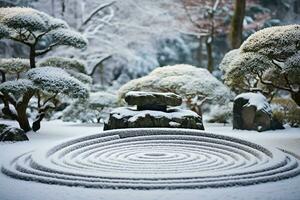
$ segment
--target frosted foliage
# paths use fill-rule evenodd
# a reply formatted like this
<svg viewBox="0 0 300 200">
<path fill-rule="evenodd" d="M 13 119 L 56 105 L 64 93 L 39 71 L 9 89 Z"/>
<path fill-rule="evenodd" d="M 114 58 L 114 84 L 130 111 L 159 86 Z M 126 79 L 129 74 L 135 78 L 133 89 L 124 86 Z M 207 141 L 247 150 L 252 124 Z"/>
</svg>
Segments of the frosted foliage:
<svg viewBox="0 0 300 200">
<path fill-rule="evenodd" d="M 67 29 L 62 29 L 62 28 L 60 29 L 56 29 L 50 32 L 49 35 L 51 35 L 52 38 L 54 43 L 57 43 L 61 45 L 65 45 L 72 46 L 77 48 L 81 48 L 85 47 L 88 43 L 87 39 L 85 38 L 79 33 L 78 32 Z"/>
<path fill-rule="evenodd" d="M 300 52 L 297 53 L 289 58 L 285 61 L 284 66 L 285 71 L 298 71 L 296 72 L 300 73 Z"/>
<path fill-rule="evenodd" d="M 266 28 L 257 32 L 252 35 L 242 44 L 241 48 L 242 52 L 256 52 L 260 53 L 264 55 L 272 56 L 274 58 L 286 58 L 294 54 L 299 49 L 300 39 L 300 25 L 288 25 L 286 26 L 278 26 L 274 27 Z"/>
<path fill-rule="evenodd" d="M 28 59 L 12 58 L 10 59 L 0 59 L 0 70 L 1 70 L 7 73 L 20 73 L 25 71 L 29 69 L 30 67 L 29 61 Z"/>
<path fill-rule="evenodd" d="M 256 74 L 262 75 L 264 71 L 270 68 L 274 67 L 274 65 L 271 60 L 270 60 L 265 56 L 257 53 L 253 53 L 252 52 L 248 53 L 243 53 L 238 56 L 235 57 L 235 58 L 229 65 L 225 72 L 225 80 L 228 81 L 234 79 L 234 78 L 239 76 L 243 77 L 252 76 L 256 76 Z"/>
<path fill-rule="evenodd" d="M 0 22 L 4 24 L 10 28 L 17 29 L 23 28 L 32 31 L 40 31 L 42 32 L 58 28 L 66 28 L 68 27 L 66 23 L 62 20 L 56 19 L 52 17 L 45 13 L 35 10 L 31 8 L 24 8 L 14 7 L 12 8 L 0 8 Z"/>
<path fill-rule="evenodd" d="M 230 65 L 231 67 L 230 63 L 238 56 L 239 56 L 240 53 L 240 49 L 234 49 L 232 50 L 225 54 L 225 55 L 222 60 L 222 61 L 219 66 L 220 70 L 222 70 L 224 72 L 230 71 Z"/>
<path fill-rule="evenodd" d="M 86 73 L 85 65 L 83 62 L 83 61 L 72 58 L 56 57 L 49 57 L 51 58 L 47 58 L 39 62 L 38 65 L 41 67 L 48 66 L 52 66 L 61 68 L 66 69 L 72 69 L 82 73 Z"/>
<path fill-rule="evenodd" d="M 53 67 L 45 67 L 41 68 L 38 68 L 32 69 L 27 72 L 27 77 L 34 82 L 35 86 L 36 85 L 42 90 L 49 93 L 59 94 L 63 94 L 68 96 L 72 98 L 84 98 L 88 97 L 88 91 L 84 84 L 82 83 L 78 80 L 72 77 L 72 76 L 62 69 Z"/>
<path fill-rule="evenodd" d="M 29 8 L 21 8 L 16 7 L 12 8 L 0 8 L 0 18 L 0 22 L 6 25 L 11 28 L 17 29 L 26 27 L 28 30 L 35 31 L 39 30 L 40 31 L 45 31 L 46 29 L 47 28 L 42 16 L 41 17 L 42 13 L 33 9 Z"/>
<path fill-rule="evenodd" d="M 90 95 L 88 99 L 84 101 L 75 101 L 62 112 L 62 119 L 65 121 L 70 121 L 91 122 L 99 122 L 100 119 L 106 119 L 109 115 L 110 112 L 112 108 L 117 106 L 117 96 L 114 94 L 106 92 L 100 92 L 90 93 Z"/>
<path fill-rule="evenodd" d="M 83 83 L 88 84 L 92 84 L 93 81 L 92 77 L 83 73 L 77 72 L 73 70 L 66 70 L 71 76 L 77 79 Z"/>
<path fill-rule="evenodd" d="M 36 89 L 32 81 L 25 79 L 18 79 L 20 80 L 12 81 L 7 81 L 3 83 L 0 84 L 0 92 L 8 94 L 11 94 L 15 96 L 15 97 L 21 95 L 19 94 L 23 94 L 27 92 L 34 92 Z"/>
<path fill-rule="evenodd" d="M 231 95 L 230 90 L 219 81 L 205 69 L 201 68 L 197 68 L 193 66 L 189 65 L 185 65 L 181 65 L 167 66 L 155 69 L 148 75 L 144 77 L 137 79 L 131 81 L 126 84 L 120 88 L 119 93 L 120 97 L 124 97 L 125 94 L 130 91 L 145 91 L 168 92 L 172 92 L 182 96 L 188 99 L 195 96 L 199 96 L 204 98 L 207 97 L 213 100 L 213 101 L 223 103 L 232 98 L 232 93 Z"/>
<path fill-rule="evenodd" d="M 118 101 L 117 100 L 117 96 L 113 94 L 106 92 L 94 92 L 96 93 L 91 93 L 90 96 L 89 100 L 90 108 L 99 108 L 108 107 L 112 107 L 116 106 Z"/>
<path fill-rule="evenodd" d="M 7 37 L 9 34 L 9 32 L 6 26 L 0 24 L 0 39 Z"/>
</svg>

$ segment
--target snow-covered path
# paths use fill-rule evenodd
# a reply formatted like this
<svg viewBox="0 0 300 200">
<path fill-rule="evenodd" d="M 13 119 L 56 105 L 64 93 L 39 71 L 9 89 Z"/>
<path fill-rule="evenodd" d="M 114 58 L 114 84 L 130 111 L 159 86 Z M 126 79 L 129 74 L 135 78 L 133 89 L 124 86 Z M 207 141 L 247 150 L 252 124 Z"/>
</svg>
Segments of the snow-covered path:
<svg viewBox="0 0 300 200">
<path fill-rule="evenodd" d="M 13 179 L 1 174 L 0 177 L 0 199 L 6 200 L 7 199 L 62 199 L 66 200 L 77 199 L 175 199 L 197 199 L 201 198 L 206 199 L 293 199 L 300 199 L 300 176 L 275 182 L 264 183 L 255 185 L 239 187 L 196 189 L 162 190 L 143 190 L 121 189 L 117 190 L 105 189 L 94 189 L 78 187 L 73 187 L 43 184 L 34 182 L 30 182 Z M 11 144 L 0 144 L 0 150 L 1 152 L 0 165 L 23 153 L 40 148 L 45 149 L 53 145 L 72 138 L 90 135 L 100 132 L 101 128 L 99 127 L 57 122 L 45 122 L 42 127 L 41 131 L 37 134 L 33 133 L 29 134 L 30 141 L 26 142 Z M 232 131 L 229 126 L 206 124 L 206 131 L 208 132 L 226 135 L 240 138 L 254 142 L 270 148 L 277 147 L 294 153 L 300 156 L 300 129 L 293 129 L 289 128 L 285 130 L 275 131 L 270 131 L 262 133 L 243 131 Z"/>
</svg>

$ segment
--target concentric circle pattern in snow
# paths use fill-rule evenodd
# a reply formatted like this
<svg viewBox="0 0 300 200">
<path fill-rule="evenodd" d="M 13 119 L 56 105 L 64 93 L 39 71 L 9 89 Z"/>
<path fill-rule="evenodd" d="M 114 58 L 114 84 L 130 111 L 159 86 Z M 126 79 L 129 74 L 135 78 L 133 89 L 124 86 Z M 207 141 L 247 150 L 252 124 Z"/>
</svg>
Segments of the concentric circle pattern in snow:
<svg viewBox="0 0 300 200">
<path fill-rule="evenodd" d="M 300 171 L 298 159 L 277 149 L 267 148 L 239 139 L 192 130 L 176 129 L 125 129 L 108 131 L 102 133 L 65 142 L 47 150 L 33 152 L 24 154 L 2 166 L 2 172 L 14 178 L 51 184 L 97 188 L 121 188 L 144 189 L 174 189 L 220 187 L 255 184 L 280 180 L 298 175 Z"/>
</svg>

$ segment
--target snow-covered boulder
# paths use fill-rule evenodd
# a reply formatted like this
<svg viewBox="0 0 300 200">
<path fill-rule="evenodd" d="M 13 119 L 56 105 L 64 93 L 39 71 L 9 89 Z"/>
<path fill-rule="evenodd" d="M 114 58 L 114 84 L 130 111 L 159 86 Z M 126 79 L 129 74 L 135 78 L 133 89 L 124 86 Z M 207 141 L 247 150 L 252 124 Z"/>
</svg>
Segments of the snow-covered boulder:
<svg viewBox="0 0 300 200">
<path fill-rule="evenodd" d="M 125 101 L 126 101 L 128 105 L 136 105 L 138 110 L 156 110 L 165 111 L 167 108 L 167 106 L 180 106 L 182 103 L 182 99 L 180 96 L 173 93 L 166 93 L 150 92 L 132 91 L 125 94 Z"/>
<path fill-rule="evenodd" d="M 243 93 L 239 95 L 234 99 L 233 112 L 233 128 L 236 129 L 252 130 L 263 131 L 273 129 L 283 128 L 281 124 L 277 120 L 272 118 L 272 112 L 271 107 L 267 100 L 265 96 L 260 93 L 252 93 Z"/>
<path fill-rule="evenodd" d="M 23 130 L 18 128 L 12 127 L 4 124 L 0 124 L 0 140 L 1 142 L 10 141 L 24 141 L 28 140 L 28 138 Z"/>
<path fill-rule="evenodd" d="M 139 111 L 132 108 L 121 107 L 116 109 L 115 109 L 110 113 L 110 117 L 108 121 L 104 126 L 104 130 L 116 129 L 127 128 L 133 128 L 156 127 L 182 128 L 198 129 L 204 130 L 202 122 L 202 117 L 192 111 L 175 108 L 168 108 L 166 111 L 146 110 Z"/>
</svg>

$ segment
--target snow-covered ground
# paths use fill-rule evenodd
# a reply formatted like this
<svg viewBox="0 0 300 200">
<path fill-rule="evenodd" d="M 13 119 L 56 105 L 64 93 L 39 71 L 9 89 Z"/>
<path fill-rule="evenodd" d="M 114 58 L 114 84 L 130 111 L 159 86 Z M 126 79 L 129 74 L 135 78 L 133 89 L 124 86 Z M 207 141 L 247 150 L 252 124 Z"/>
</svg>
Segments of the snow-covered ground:
<svg viewBox="0 0 300 200">
<path fill-rule="evenodd" d="M 159 190 L 144 190 L 122 189 L 115 190 L 111 189 L 95 189 L 79 187 L 74 187 L 44 184 L 35 182 L 24 181 L 11 178 L 0 173 L 0 199 L 3 200 L 38 200 L 42 199 L 47 200 L 56 199 L 72 200 L 81 199 L 105 199 L 109 200 L 126 199 L 135 200 L 146 199 L 172 199 L 176 200 L 183 199 L 185 200 L 194 199 L 283 199 L 287 200 L 291 199 L 300 200 L 300 176 L 275 182 L 263 183 L 255 185 L 235 187 L 218 188 L 198 189 Z M 102 127 L 94 125 L 89 125 L 69 123 L 65 123 L 58 121 L 53 121 L 49 122 L 43 122 L 41 130 L 37 133 L 29 133 L 29 141 L 16 143 L 0 143 L 0 150 L 1 153 L 0 160 L 1 165 L 19 155 L 30 151 L 47 148 L 63 141 L 78 137 L 86 136 L 98 133 L 102 131 Z M 239 138 L 253 142 L 270 148 L 274 147 L 286 150 L 300 157 L 300 128 L 291 128 L 287 127 L 285 130 L 269 131 L 260 133 L 252 131 L 242 131 L 232 130 L 231 125 L 213 124 L 205 124 L 206 131 L 212 133 L 220 134 Z"/>
</svg>

